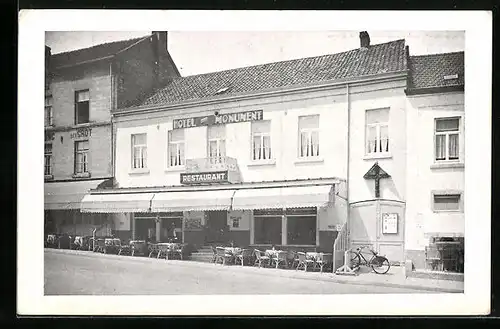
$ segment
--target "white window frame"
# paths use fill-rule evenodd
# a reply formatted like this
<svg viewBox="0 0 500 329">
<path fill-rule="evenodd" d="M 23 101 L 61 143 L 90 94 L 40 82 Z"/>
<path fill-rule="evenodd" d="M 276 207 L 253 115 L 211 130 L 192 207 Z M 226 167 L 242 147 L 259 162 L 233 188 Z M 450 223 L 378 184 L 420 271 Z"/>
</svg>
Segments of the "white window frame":
<svg viewBox="0 0 500 329">
<path fill-rule="evenodd" d="M 89 140 L 80 140 L 75 142 L 74 146 L 75 148 L 74 171 L 75 175 L 81 174 L 85 174 L 89 173 L 89 148 L 90 150 Z M 86 148 L 79 150 L 77 146 L 83 143 L 87 143 L 87 148 Z M 83 159 L 80 163 L 78 160 L 78 155 L 81 154 Z M 79 171 L 80 168 L 82 168 L 82 171 Z"/>
<path fill-rule="evenodd" d="M 48 127 L 53 126 L 53 97 L 51 96 L 47 96 L 46 95 L 45 100 L 44 119 L 45 127 Z"/>
<path fill-rule="evenodd" d="M 391 150 L 391 135 L 389 123 L 390 121 L 390 108 L 381 108 L 379 109 L 369 109 L 365 111 L 365 155 L 369 157 L 374 156 L 386 156 L 390 154 Z M 383 151 L 379 150 L 375 151 L 371 151 L 368 144 L 369 142 L 369 132 L 370 128 L 375 128 L 376 133 L 375 140 L 376 145 L 379 147 L 382 141 L 381 134 L 381 128 L 387 127 L 387 145 L 388 151 Z M 389 119 L 387 122 L 371 123 L 367 123 L 366 120 L 367 113 L 370 111 L 374 111 L 377 110 L 387 110 L 389 113 Z"/>
<path fill-rule="evenodd" d="M 431 203 L 432 211 L 436 213 L 454 213 L 463 212 L 463 193 L 462 191 L 452 190 L 446 190 L 444 191 L 432 191 L 431 194 Z M 448 210 L 446 209 L 440 210 L 442 209 L 436 209 L 435 204 L 435 196 L 440 197 L 453 196 L 457 196 L 459 197 L 458 204 L 458 209 L 452 209 Z"/>
<path fill-rule="evenodd" d="M 184 167 L 185 165 L 185 153 L 186 149 L 185 144 L 185 132 L 183 128 L 182 131 L 183 136 L 182 140 L 176 141 L 172 141 L 172 139 L 171 134 L 172 134 L 174 130 L 170 130 L 169 129 L 167 139 L 168 137 L 167 162 L 167 167 L 170 168 Z M 174 147 L 175 147 L 175 151 L 177 160 L 178 160 L 178 164 L 172 164 L 171 159 L 171 155 Z M 182 146 L 184 149 L 183 156 L 181 157 L 180 147 Z"/>
<path fill-rule="evenodd" d="M 461 156 L 462 134 L 461 126 L 462 118 L 459 116 L 453 116 L 451 117 L 440 117 L 434 119 L 434 143 L 433 147 L 434 151 L 434 163 L 453 163 L 461 161 Z M 437 125 L 438 121 L 443 120 L 452 120 L 454 119 L 458 120 L 458 126 L 457 130 L 449 131 L 437 132 Z M 458 155 L 456 159 L 450 159 L 449 154 L 449 139 L 450 135 L 458 135 Z M 445 135 L 445 159 L 437 159 L 437 149 L 436 144 L 437 140 L 437 136 L 442 136 Z"/>
<path fill-rule="evenodd" d="M 45 143 L 45 145 L 50 145 L 51 147 L 50 153 L 47 152 L 45 148 L 44 152 L 44 175 L 47 176 L 52 176 L 53 174 L 53 144 L 51 143 Z M 48 162 L 48 166 L 47 164 Z M 48 167 L 48 171 L 47 169 Z"/>
<path fill-rule="evenodd" d="M 131 166 L 132 170 L 148 169 L 147 168 L 147 133 L 139 133 L 135 134 L 131 134 Z M 145 137 L 145 143 L 137 144 L 136 145 L 135 140 L 136 136 L 141 136 L 139 135 L 144 135 Z M 135 149 L 139 149 L 139 154 L 141 155 L 137 158 L 141 161 L 138 162 L 142 165 L 140 166 L 135 166 L 136 163 L 135 158 Z"/>
<path fill-rule="evenodd" d="M 207 138 L 208 157 L 210 162 L 210 164 L 215 164 L 222 163 L 224 162 L 227 155 L 226 153 L 227 149 L 226 136 L 226 131 L 224 133 L 224 138 Z M 211 142 L 215 142 L 216 144 L 216 154 L 214 157 L 211 153 Z M 224 144 L 224 154 L 221 153 L 221 147 L 222 141 Z M 210 132 L 209 133 L 210 126 L 207 130 L 207 136 L 209 136 Z M 227 130 L 225 126 L 222 126 L 224 130 Z M 215 127 L 219 127 L 217 126 L 212 126 Z"/>
<path fill-rule="evenodd" d="M 272 161 L 273 157 L 272 145 L 271 134 L 271 120 L 266 120 L 264 121 L 259 121 L 259 123 L 264 123 L 269 124 L 269 132 L 253 132 L 252 127 L 251 138 L 251 162 L 267 162 Z M 255 149 L 256 151 L 255 142 L 255 138 L 260 138 L 260 151 L 264 156 L 262 159 L 257 159 L 255 156 Z M 264 147 L 264 141 L 266 137 L 269 139 L 269 148 Z M 266 153 L 267 154 L 269 154 L 268 158 L 265 158 Z M 268 153 L 265 152 L 268 148 Z"/>
<path fill-rule="evenodd" d="M 299 116 L 298 119 L 299 130 L 298 143 L 298 159 L 316 159 L 321 157 L 320 144 L 321 146 L 320 129 L 320 114 L 311 114 L 313 115 Z M 318 150 L 317 154 L 313 155 L 301 155 L 302 147 L 302 135 L 305 134 L 307 141 L 311 141 L 307 143 L 311 148 L 311 152 L 313 151 L 312 136 L 312 132 L 317 132 L 318 136 L 317 150 Z M 300 128 L 300 118 L 315 117 L 316 115 L 318 118 L 318 127 L 314 128 Z"/>
</svg>

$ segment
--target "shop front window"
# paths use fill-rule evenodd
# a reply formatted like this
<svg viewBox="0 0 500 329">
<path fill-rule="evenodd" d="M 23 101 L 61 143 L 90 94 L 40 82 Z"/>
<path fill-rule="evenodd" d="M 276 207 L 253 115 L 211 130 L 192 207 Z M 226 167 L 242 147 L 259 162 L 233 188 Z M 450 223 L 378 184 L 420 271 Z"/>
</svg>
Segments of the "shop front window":
<svg viewBox="0 0 500 329">
<path fill-rule="evenodd" d="M 315 214 L 311 216 L 287 216 L 287 245 L 316 245 L 316 216 Z"/>
<path fill-rule="evenodd" d="M 464 273 L 464 238 L 460 237 L 459 238 L 447 237 L 432 237 L 429 246 L 427 246 L 425 251 L 426 255 L 426 264 L 428 270 L 460 273 Z"/>
<path fill-rule="evenodd" d="M 254 244 L 275 245 L 281 245 L 282 237 L 282 216 L 254 216 Z"/>
</svg>

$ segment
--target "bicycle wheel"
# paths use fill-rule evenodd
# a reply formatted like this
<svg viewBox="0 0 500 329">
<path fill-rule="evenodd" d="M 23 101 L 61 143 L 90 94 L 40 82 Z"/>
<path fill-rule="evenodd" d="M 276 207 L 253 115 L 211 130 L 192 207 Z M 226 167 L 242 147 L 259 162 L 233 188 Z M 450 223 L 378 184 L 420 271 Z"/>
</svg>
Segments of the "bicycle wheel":
<svg viewBox="0 0 500 329">
<path fill-rule="evenodd" d="M 350 259 L 351 269 L 355 269 L 360 267 L 361 261 L 360 256 L 355 252 L 351 251 L 349 254 Z"/>
<path fill-rule="evenodd" d="M 385 257 L 380 256 L 376 256 L 371 262 L 370 264 L 375 273 L 380 274 L 384 274 L 388 272 L 390 268 L 390 264 L 387 258 Z"/>
</svg>

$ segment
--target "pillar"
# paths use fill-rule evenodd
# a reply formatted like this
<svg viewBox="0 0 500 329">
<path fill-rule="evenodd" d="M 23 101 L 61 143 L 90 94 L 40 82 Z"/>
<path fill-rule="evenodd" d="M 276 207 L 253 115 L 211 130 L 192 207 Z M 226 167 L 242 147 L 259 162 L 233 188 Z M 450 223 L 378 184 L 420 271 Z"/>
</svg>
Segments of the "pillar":
<svg viewBox="0 0 500 329">
<path fill-rule="evenodd" d="M 127 214 L 131 217 L 128 218 L 130 218 L 132 229 L 132 240 L 136 240 L 136 225 L 135 218 L 133 213 L 131 213 Z"/>
<path fill-rule="evenodd" d="M 155 238 L 158 243 L 161 239 L 161 230 L 162 222 L 158 216 L 157 215 L 155 222 L 155 230 L 156 236 Z"/>
<path fill-rule="evenodd" d="M 287 245 L 287 219 L 286 215 L 282 215 L 282 229 L 281 244 L 283 245 Z"/>
</svg>

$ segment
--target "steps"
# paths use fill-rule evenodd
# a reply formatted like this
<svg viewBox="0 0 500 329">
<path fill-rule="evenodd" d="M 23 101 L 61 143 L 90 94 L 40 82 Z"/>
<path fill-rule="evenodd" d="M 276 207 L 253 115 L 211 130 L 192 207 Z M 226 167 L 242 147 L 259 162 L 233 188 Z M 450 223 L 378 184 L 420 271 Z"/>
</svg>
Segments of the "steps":
<svg viewBox="0 0 500 329">
<path fill-rule="evenodd" d="M 210 246 L 202 246 L 204 247 L 200 247 L 197 251 L 192 253 L 189 259 L 193 261 L 204 262 L 208 263 L 212 262 L 213 254 L 212 250 Z"/>
</svg>

